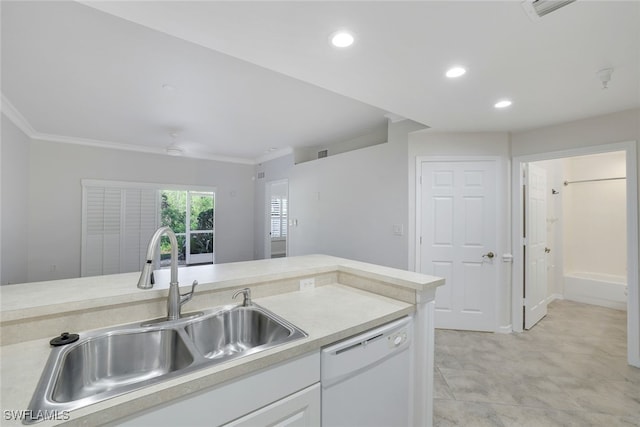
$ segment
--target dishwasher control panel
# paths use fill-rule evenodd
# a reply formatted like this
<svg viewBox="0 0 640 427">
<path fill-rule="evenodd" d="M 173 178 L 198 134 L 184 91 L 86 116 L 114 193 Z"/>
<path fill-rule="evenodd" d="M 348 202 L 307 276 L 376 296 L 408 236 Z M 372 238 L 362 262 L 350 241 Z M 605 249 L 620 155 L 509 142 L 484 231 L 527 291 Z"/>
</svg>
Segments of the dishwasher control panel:
<svg viewBox="0 0 640 427">
<path fill-rule="evenodd" d="M 399 347 L 401 345 L 406 342 L 408 338 L 408 334 L 407 329 L 403 329 L 401 330 L 396 332 L 392 334 L 387 336 L 388 347 L 391 348 Z"/>
</svg>

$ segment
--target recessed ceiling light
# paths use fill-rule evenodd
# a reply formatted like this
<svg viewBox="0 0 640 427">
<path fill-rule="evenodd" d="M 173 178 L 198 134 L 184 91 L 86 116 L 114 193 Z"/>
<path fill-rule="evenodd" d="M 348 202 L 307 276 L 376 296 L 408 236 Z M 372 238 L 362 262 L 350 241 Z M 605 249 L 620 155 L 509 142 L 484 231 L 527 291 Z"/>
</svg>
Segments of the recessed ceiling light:
<svg viewBox="0 0 640 427">
<path fill-rule="evenodd" d="M 347 47 L 351 46 L 354 42 L 354 37 L 351 33 L 344 31 L 339 31 L 334 33 L 333 33 L 330 39 L 333 46 L 341 48 Z"/>
<path fill-rule="evenodd" d="M 465 74 L 467 70 L 461 67 L 454 67 L 449 69 L 446 73 L 446 77 L 451 78 L 456 78 L 461 76 Z"/>
<path fill-rule="evenodd" d="M 500 109 L 508 107 L 511 105 L 512 105 L 512 101 L 508 100 L 504 99 L 506 100 L 501 100 L 499 101 L 495 104 L 494 105 L 495 108 Z"/>
</svg>

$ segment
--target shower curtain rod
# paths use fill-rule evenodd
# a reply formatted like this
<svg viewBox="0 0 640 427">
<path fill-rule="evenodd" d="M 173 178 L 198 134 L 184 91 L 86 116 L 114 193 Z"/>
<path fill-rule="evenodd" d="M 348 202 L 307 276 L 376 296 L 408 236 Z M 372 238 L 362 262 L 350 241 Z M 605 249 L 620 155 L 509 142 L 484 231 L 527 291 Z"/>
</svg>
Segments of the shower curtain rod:
<svg viewBox="0 0 640 427">
<path fill-rule="evenodd" d="M 584 180 L 568 181 L 564 181 L 564 185 L 567 186 L 570 184 L 577 183 L 592 182 L 601 181 L 622 180 L 626 179 L 626 177 L 612 177 L 614 178 L 610 178 L 590 179 Z"/>
</svg>

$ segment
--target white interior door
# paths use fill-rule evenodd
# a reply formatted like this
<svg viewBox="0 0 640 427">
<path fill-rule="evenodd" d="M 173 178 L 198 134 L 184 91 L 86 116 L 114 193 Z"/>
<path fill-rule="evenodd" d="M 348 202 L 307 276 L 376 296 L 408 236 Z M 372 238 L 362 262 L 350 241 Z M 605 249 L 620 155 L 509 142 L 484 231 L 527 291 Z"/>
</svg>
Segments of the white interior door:
<svg viewBox="0 0 640 427">
<path fill-rule="evenodd" d="M 524 314 L 524 329 L 530 329 L 547 314 L 547 262 L 546 258 L 547 238 L 547 178 L 545 170 L 533 164 L 528 164 L 526 174 L 525 199 L 525 247 Z"/>
<path fill-rule="evenodd" d="M 421 166 L 420 245 L 420 272 L 445 278 L 445 284 L 437 289 L 435 303 L 436 307 L 435 326 L 439 328 L 486 331 L 496 331 L 497 287 L 497 269 L 496 178 L 497 162 L 493 160 L 479 161 L 452 161 L 438 162 L 424 161 Z"/>
</svg>

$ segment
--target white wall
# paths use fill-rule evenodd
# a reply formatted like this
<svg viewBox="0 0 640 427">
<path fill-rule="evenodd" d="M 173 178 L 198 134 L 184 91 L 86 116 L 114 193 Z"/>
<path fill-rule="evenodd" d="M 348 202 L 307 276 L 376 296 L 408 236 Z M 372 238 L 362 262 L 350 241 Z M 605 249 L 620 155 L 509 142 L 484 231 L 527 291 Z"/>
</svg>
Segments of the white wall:
<svg viewBox="0 0 640 427">
<path fill-rule="evenodd" d="M 498 224 L 501 231 L 498 241 L 498 248 L 494 251 L 499 254 L 510 252 L 510 200 L 508 196 L 510 192 L 510 177 L 509 166 L 510 152 L 509 137 L 508 133 L 492 132 L 468 133 L 439 133 L 428 129 L 411 134 L 409 138 L 408 156 L 409 186 L 409 201 L 408 215 L 409 219 L 408 240 L 409 270 L 415 270 L 416 238 L 415 234 L 416 226 L 416 158 L 421 156 L 440 157 L 460 157 L 464 158 L 482 156 L 499 157 L 499 163 L 502 173 L 496 177 L 500 187 L 500 214 L 504 219 L 505 225 Z M 506 264 L 499 276 L 498 326 L 506 330 L 511 322 L 511 283 L 510 279 L 511 271 Z"/>
<path fill-rule="evenodd" d="M 555 125 L 533 130 L 512 133 L 512 153 L 513 157 L 534 154 L 544 153 L 605 144 L 628 141 L 638 141 L 640 134 L 640 109 L 633 109 L 616 113 Z"/>
<path fill-rule="evenodd" d="M 627 274 L 626 243 L 626 181 L 620 180 L 569 184 L 564 190 L 564 210 L 565 214 L 564 241 L 564 271 L 568 273 L 577 272 L 617 276 L 625 279 Z M 566 160 L 565 176 L 567 181 L 584 180 L 626 176 L 625 152 L 615 152 L 587 156 L 573 157 Z"/>
<path fill-rule="evenodd" d="M 27 277 L 28 237 L 29 227 L 28 220 L 29 166 L 30 138 L 15 126 L 12 122 L 2 115 L 1 154 L 1 237 L 1 271 L 0 284 L 20 283 L 25 281 Z"/>
<path fill-rule="evenodd" d="M 289 229 L 289 249 L 291 255 L 324 253 L 399 268 L 407 269 L 407 238 L 408 199 L 406 166 L 408 134 L 425 126 L 406 120 L 389 124 L 389 142 L 312 161 L 295 165 L 289 172 L 290 219 L 297 220 L 299 224 Z M 394 225 L 402 227 L 402 235 L 394 235 Z"/>
<path fill-rule="evenodd" d="M 252 179 L 254 170 L 253 166 L 91 147 L 42 141 L 32 141 L 28 166 L 21 165 L 28 174 L 28 213 L 23 213 L 29 225 L 28 241 L 27 274 L 20 281 L 34 281 L 76 277 L 80 275 L 81 213 L 81 179 L 97 179 L 191 185 L 213 186 L 217 187 L 216 202 L 216 262 L 220 263 L 253 259 L 254 183 Z M 14 245 L 13 239 L 3 233 L 3 244 Z M 3 159 L 12 162 L 5 154 L 5 148 L 3 143 Z M 3 191 L 2 206 L 7 206 Z"/>
<path fill-rule="evenodd" d="M 304 162 L 318 159 L 318 151 L 327 150 L 329 156 L 338 154 L 388 142 L 388 124 L 384 122 L 384 125 L 379 126 L 362 135 L 356 137 L 346 141 L 328 143 L 310 147 L 303 147 L 294 149 L 294 159 L 296 164 Z"/>
</svg>

